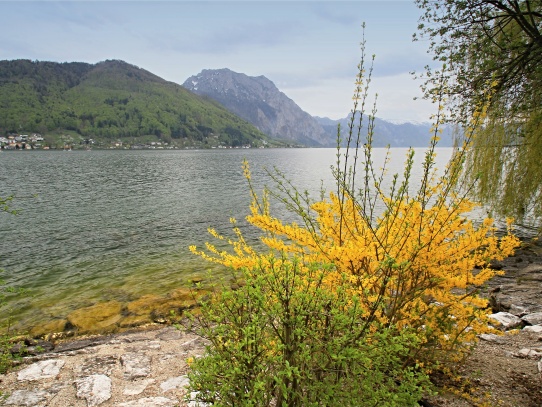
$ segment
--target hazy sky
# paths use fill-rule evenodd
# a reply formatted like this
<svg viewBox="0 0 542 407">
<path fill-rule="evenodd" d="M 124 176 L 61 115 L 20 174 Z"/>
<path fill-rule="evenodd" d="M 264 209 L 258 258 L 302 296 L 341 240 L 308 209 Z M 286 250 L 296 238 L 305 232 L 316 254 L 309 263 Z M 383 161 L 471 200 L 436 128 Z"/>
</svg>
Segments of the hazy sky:
<svg viewBox="0 0 542 407">
<path fill-rule="evenodd" d="M 431 60 L 426 51 L 426 43 L 412 43 L 412 35 L 416 30 L 420 12 L 411 0 L 387 1 L 277 1 L 185 1 L 181 0 L 159 1 L 144 0 L 136 1 L 0 1 L 1 30 L 0 59 L 25 59 L 64 62 L 78 61 L 94 63 L 108 59 L 120 59 L 145 69 L 167 80 L 181 84 L 189 77 L 205 69 L 226 68 L 252 76 L 264 75 L 275 83 L 277 87 L 310 114 L 338 119 L 346 116 L 352 105 L 353 85 L 360 56 L 361 24 L 366 23 L 365 35 L 368 55 L 376 54 L 371 93 L 378 93 L 378 117 L 390 120 L 427 121 L 435 109 L 427 102 L 412 98 L 420 95 L 419 82 L 413 81 L 410 71 L 421 71 Z"/>
</svg>

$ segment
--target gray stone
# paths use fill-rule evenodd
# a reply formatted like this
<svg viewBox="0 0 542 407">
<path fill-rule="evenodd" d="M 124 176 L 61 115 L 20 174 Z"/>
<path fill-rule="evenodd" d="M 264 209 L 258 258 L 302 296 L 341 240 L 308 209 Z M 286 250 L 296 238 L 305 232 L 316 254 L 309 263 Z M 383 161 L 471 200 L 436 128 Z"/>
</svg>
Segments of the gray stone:
<svg viewBox="0 0 542 407">
<path fill-rule="evenodd" d="M 118 404 L 118 407 L 173 407 L 178 405 L 178 401 L 163 397 L 149 397 L 131 401 Z"/>
<path fill-rule="evenodd" d="M 528 326 L 524 327 L 522 331 L 527 332 L 538 333 L 542 333 L 542 325 L 531 325 L 533 326 Z"/>
<path fill-rule="evenodd" d="M 531 325 L 538 325 L 542 324 L 542 312 L 534 312 L 536 313 L 531 313 L 524 316 L 521 319 L 527 323 Z"/>
<path fill-rule="evenodd" d="M 95 375 L 99 374 L 110 375 L 116 366 L 118 361 L 118 357 L 111 355 L 94 355 L 94 356 L 87 358 L 84 363 L 80 368 L 80 372 L 82 376 Z"/>
<path fill-rule="evenodd" d="M 186 375 L 184 376 L 180 376 L 171 378 L 167 380 L 160 385 L 161 390 L 165 393 L 165 392 L 176 389 L 183 389 L 189 384 L 189 380 L 187 376 Z"/>
<path fill-rule="evenodd" d="M 499 313 L 489 315 L 489 318 L 495 321 L 497 326 L 506 330 L 516 328 L 522 325 L 522 319 L 510 313 L 506 312 L 497 312 Z"/>
<path fill-rule="evenodd" d="M 47 360 L 44 360 L 37 362 L 18 372 L 18 381 L 31 381 L 52 378 L 56 377 L 59 373 L 61 368 L 64 366 L 65 362 L 60 359 L 51 359 Z"/>
<path fill-rule="evenodd" d="M 136 395 L 140 394 L 151 384 L 155 382 L 155 380 L 153 379 L 147 379 L 143 380 L 131 382 L 130 382 L 126 385 L 124 390 L 123 393 L 125 395 Z"/>
<path fill-rule="evenodd" d="M 14 390 L 4 403 L 4 405 L 9 406 L 29 406 L 36 407 L 45 405 L 48 393 L 42 390 Z"/>
<path fill-rule="evenodd" d="M 84 377 L 75 381 L 77 388 L 77 397 L 86 400 L 88 407 L 94 407 L 100 405 L 111 398 L 111 380 L 108 376 L 101 374 Z"/>
<path fill-rule="evenodd" d="M 143 377 L 147 377 L 150 373 L 151 369 L 151 358 L 145 354 L 133 353 L 128 353 L 121 356 L 121 361 L 124 368 L 124 376 L 126 379 L 133 380 L 137 378 Z"/>
<path fill-rule="evenodd" d="M 506 342 L 506 338 L 503 337 L 503 336 L 492 334 L 480 334 L 479 337 L 480 339 L 488 342 L 501 344 Z"/>
</svg>

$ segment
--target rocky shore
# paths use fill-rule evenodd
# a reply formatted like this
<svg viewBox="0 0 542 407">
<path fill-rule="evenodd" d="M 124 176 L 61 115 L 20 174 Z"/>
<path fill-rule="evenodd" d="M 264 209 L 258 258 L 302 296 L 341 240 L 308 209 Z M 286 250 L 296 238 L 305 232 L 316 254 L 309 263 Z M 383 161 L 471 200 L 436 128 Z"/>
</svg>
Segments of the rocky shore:
<svg viewBox="0 0 542 407">
<path fill-rule="evenodd" d="M 147 328 L 127 332 L 52 342 L 29 342 L 30 352 L 39 346 L 46 351 L 25 358 L 20 366 L 0 378 L 1 406 L 69 407 L 117 406 L 121 407 L 192 406 L 196 404 L 185 401 L 189 359 L 203 354 L 204 341 L 195 335 L 169 326 L 153 325 Z M 492 319 L 494 325 L 503 331 L 503 335 L 481 335 L 479 343 L 458 370 L 458 381 L 434 377 L 441 390 L 439 395 L 427 399 L 427 404 L 436 407 L 469 407 L 483 404 L 506 407 L 541 407 L 542 401 L 542 248 L 540 244 L 529 243 L 523 245 L 514 256 L 501 262 L 493 263 L 493 267 L 504 271 L 504 275 L 493 278 L 484 289 L 484 294 L 488 296 L 494 313 Z"/>
</svg>

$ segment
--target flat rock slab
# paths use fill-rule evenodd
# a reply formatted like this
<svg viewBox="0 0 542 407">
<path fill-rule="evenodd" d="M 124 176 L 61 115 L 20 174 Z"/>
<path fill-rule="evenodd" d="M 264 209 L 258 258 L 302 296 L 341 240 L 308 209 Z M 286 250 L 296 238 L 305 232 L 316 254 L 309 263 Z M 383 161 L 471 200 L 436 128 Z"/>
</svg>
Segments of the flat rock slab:
<svg viewBox="0 0 542 407">
<path fill-rule="evenodd" d="M 160 384 L 160 388 L 164 393 L 168 391 L 178 389 L 182 389 L 189 385 L 189 380 L 187 376 L 177 376 L 179 377 L 175 377 L 171 378 Z"/>
<path fill-rule="evenodd" d="M 148 355 L 139 353 L 128 353 L 121 356 L 121 362 L 124 367 L 124 374 L 125 378 L 129 380 L 133 380 L 137 378 L 146 377 L 150 374 L 151 368 L 151 359 Z"/>
<path fill-rule="evenodd" d="M 94 407 L 98 406 L 111 398 L 111 389 L 112 385 L 111 380 L 108 376 L 101 374 L 84 377 L 75 381 L 77 389 L 76 397 L 86 400 L 88 407 Z"/>
<path fill-rule="evenodd" d="M 145 380 L 141 380 L 130 382 L 126 385 L 123 391 L 123 394 L 128 396 L 132 396 L 141 394 L 147 387 L 155 382 L 155 379 L 143 379 Z"/>
<path fill-rule="evenodd" d="M 3 405 L 10 406 L 27 406 L 38 407 L 45 406 L 48 394 L 45 390 L 14 390 L 11 394 L 7 399 Z"/>
<path fill-rule="evenodd" d="M 47 360 L 43 360 L 35 363 L 22 370 L 18 374 L 18 381 L 33 381 L 54 378 L 59 374 L 60 370 L 64 365 L 66 361 L 59 359 L 51 359 Z"/>
</svg>

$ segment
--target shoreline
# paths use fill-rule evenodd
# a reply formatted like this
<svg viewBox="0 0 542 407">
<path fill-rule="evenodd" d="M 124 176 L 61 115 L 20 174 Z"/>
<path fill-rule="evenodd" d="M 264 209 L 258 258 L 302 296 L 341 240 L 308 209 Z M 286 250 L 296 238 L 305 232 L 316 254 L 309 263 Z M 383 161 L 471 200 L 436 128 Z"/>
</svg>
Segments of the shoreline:
<svg viewBox="0 0 542 407">
<path fill-rule="evenodd" d="M 195 403 L 185 402 L 190 358 L 201 356 L 205 350 L 205 341 L 193 333 L 170 326 L 154 324 L 130 329 L 125 332 L 56 338 L 52 350 L 24 358 L 22 364 L 0 378 L 0 389 L 7 397 L 0 405 L 46 407 L 146 407 L 151 406 L 178 407 L 195 407 Z M 530 325 L 516 316 L 521 323 L 516 327 L 502 325 L 503 335 L 480 335 L 478 343 L 464 362 L 455 366 L 455 379 L 434 377 L 439 394 L 426 399 L 431 407 L 471 407 L 476 404 L 539 407 L 542 403 L 540 384 L 542 379 L 542 324 L 520 329 Z M 493 268 L 504 270 L 504 275 L 494 277 L 484 290 L 492 300 L 492 312 L 524 314 L 542 313 L 542 299 L 539 294 L 542 284 L 542 244 L 522 244 L 514 256 L 492 264 Z"/>
</svg>

